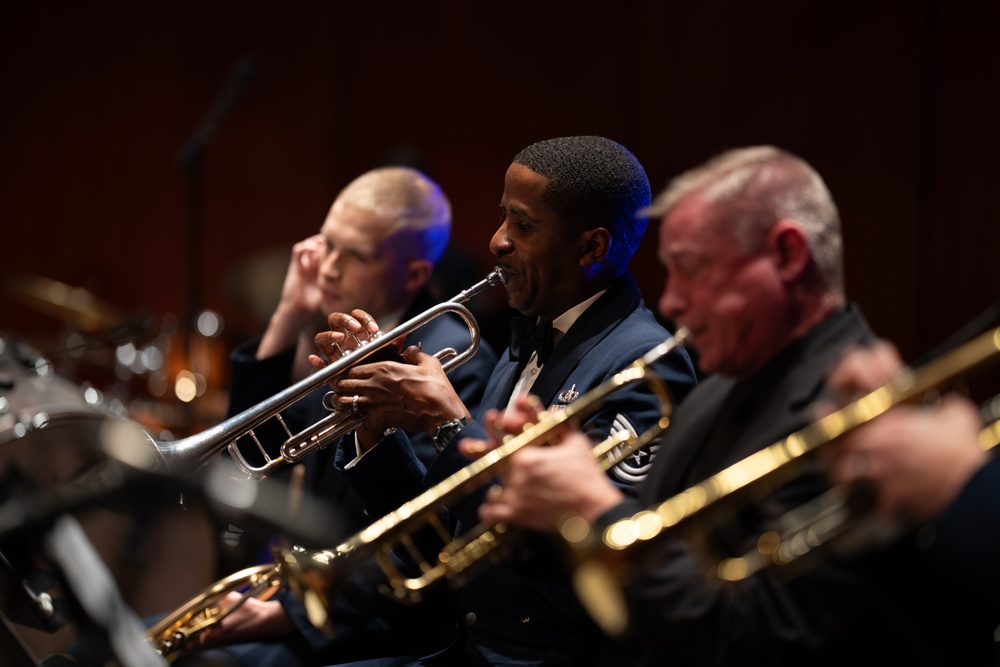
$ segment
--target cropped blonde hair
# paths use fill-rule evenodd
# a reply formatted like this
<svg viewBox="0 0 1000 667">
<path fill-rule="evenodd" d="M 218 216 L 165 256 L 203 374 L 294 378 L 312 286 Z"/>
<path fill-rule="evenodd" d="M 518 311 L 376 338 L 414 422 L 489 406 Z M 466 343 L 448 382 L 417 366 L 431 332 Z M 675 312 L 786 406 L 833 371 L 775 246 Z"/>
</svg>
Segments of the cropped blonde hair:
<svg viewBox="0 0 1000 667">
<path fill-rule="evenodd" d="M 411 248 L 414 255 L 435 263 L 441 258 L 449 242 L 451 225 L 451 205 L 440 186 L 420 171 L 409 167 L 393 166 L 374 169 L 363 174 L 352 181 L 342 190 L 337 199 L 374 213 L 390 222 L 389 234 L 407 231 L 415 246 Z"/>
</svg>

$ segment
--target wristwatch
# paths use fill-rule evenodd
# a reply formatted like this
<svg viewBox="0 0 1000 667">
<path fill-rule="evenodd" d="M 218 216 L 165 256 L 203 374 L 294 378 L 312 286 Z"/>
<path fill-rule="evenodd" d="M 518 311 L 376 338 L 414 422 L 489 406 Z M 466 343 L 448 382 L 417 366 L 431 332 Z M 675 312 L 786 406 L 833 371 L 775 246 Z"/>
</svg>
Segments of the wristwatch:
<svg viewBox="0 0 1000 667">
<path fill-rule="evenodd" d="M 462 427 L 466 425 L 472 421 L 471 417 L 464 417 L 444 422 L 439 425 L 433 438 L 435 450 L 440 453 L 451 441 Z"/>
</svg>

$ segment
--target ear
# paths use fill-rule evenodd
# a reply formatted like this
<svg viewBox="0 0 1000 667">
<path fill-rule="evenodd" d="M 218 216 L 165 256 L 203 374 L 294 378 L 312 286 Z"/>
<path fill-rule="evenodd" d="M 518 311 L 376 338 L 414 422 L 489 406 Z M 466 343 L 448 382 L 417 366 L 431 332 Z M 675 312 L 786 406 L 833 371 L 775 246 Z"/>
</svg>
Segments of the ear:
<svg viewBox="0 0 1000 667">
<path fill-rule="evenodd" d="M 433 271 L 433 264 L 429 261 L 425 259 L 417 259 L 410 261 L 407 265 L 406 272 L 404 278 L 404 289 L 407 294 L 412 295 L 421 289 L 429 280 Z"/>
<path fill-rule="evenodd" d="M 609 253 L 612 243 L 612 238 L 608 230 L 604 228 L 594 228 L 583 233 L 580 238 L 581 246 L 580 265 L 586 267 L 594 266 L 604 261 Z"/>
<path fill-rule="evenodd" d="M 788 219 L 782 219 L 777 222 L 768 233 L 767 242 L 768 251 L 776 267 L 778 274 L 785 283 L 793 282 L 801 276 L 812 260 L 812 255 L 804 231 L 798 222 Z"/>
</svg>

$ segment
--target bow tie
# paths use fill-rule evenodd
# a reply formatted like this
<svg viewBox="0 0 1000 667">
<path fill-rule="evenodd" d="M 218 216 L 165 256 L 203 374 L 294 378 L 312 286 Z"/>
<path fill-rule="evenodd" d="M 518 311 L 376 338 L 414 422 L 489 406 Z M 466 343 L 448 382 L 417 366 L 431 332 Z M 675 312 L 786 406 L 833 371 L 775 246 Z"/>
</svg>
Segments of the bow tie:
<svg viewBox="0 0 1000 667">
<path fill-rule="evenodd" d="M 535 318 L 515 317 L 511 321 L 509 356 L 510 361 L 529 361 L 532 352 L 538 351 L 538 365 L 542 366 L 554 346 L 552 322 L 537 324 Z"/>
</svg>

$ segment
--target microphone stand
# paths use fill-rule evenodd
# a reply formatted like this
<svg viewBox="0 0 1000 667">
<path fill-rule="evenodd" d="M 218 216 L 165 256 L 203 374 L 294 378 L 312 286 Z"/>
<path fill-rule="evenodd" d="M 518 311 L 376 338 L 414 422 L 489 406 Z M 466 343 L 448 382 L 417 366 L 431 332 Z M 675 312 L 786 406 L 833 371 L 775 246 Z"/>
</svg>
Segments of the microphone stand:
<svg viewBox="0 0 1000 667">
<path fill-rule="evenodd" d="M 204 155 L 222 123 L 245 96 L 250 82 L 258 68 L 257 58 L 246 56 L 235 63 L 225 84 L 220 91 L 208 113 L 192 135 L 176 153 L 175 161 L 180 168 L 186 171 L 189 201 L 188 240 L 187 313 L 182 325 L 183 358 L 186 363 L 190 362 L 191 352 L 190 335 L 196 328 L 196 319 L 201 308 L 202 262 L 203 258 L 204 194 Z M 192 426 L 190 404 L 185 404 L 183 421 L 186 430 Z"/>
</svg>

